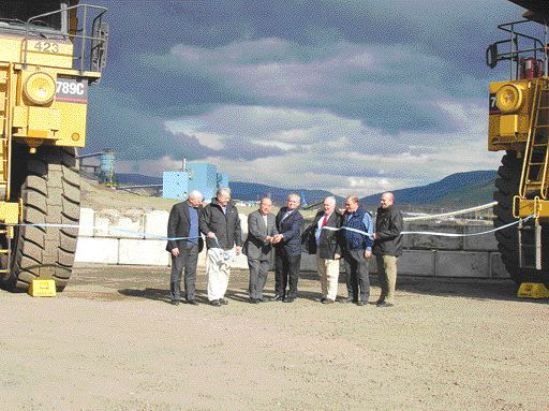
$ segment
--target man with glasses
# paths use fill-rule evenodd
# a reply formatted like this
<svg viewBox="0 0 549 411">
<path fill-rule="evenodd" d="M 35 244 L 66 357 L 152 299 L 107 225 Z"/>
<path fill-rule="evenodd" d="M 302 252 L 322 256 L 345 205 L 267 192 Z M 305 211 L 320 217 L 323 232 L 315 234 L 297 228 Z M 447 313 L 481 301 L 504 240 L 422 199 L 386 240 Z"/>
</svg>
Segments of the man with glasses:
<svg viewBox="0 0 549 411">
<path fill-rule="evenodd" d="M 373 233 L 373 227 L 371 215 L 367 211 L 360 207 L 358 196 L 353 195 L 345 198 L 345 211 L 342 224 L 341 235 L 343 238 L 343 255 L 346 274 L 346 281 L 348 296 L 343 302 L 348 303 L 353 302 L 360 306 L 366 306 L 368 302 L 370 292 L 369 269 L 369 261 L 372 255 Z"/>
</svg>

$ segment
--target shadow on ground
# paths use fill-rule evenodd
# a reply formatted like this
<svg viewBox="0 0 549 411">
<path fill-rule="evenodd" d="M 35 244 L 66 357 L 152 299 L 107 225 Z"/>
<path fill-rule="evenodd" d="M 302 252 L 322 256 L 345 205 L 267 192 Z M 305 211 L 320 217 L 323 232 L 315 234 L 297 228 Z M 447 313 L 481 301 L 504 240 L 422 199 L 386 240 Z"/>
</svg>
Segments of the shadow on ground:
<svg viewBox="0 0 549 411">
<path fill-rule="evenodd" d="M 113 290 L 121 296 L 143 298 L 166 303 L 170 303 L 169 284 L 169 274 L 165 268 L 147 267 L 96 266 L 90 267 L 78 267 L 70 282 L 68 291 L 80 292 L 92 290 L 96 286 Z M 471 298 L 481 300 L 493 300 L 531 302 L 542 304 L 549 304 L 548 300 L 519 299 L 516 295 L 518 287 L 511 280 L 423 277 L 399 275 L 397 285 L 397 293 L 404 297 L 408 294 L 440 296 Z M 247 291 L 249 274 L 247 270 L 240 270 L 234 269 L 231 275 L 227 298 L 234 301 L 249 302 Z M 318 274 L 313 271 L 302 271 L 300 275 L 299 286 L 299 298 L 315 301 L 320 295 L 320 287 Z M 202 303 L 207 303 L 206 285 L 207 281 L 204 271 L 199 271 L 197 278 L 197 300 Z M 270 271 L 265 289 L 265 297 L 273 296 L 274 280 L 274 273 Z M 372 274 L 370 278 L 372 286 L 372 297 L 379 294 L 379 282 L 376 274 Z M 339 297 L 346 297 L 345 273 L 341 273 L 339 283 Z"/>
</svg>

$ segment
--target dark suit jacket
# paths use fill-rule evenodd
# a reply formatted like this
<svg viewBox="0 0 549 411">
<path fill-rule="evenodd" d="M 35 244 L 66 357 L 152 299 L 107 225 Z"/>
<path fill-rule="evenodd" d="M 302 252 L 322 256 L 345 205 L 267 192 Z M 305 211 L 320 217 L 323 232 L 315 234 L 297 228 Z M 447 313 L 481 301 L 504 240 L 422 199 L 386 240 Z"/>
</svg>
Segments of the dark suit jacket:
<svg viewBox="0 0 549 411">
<path fill-rule="evenodd" d="M 294 210 L 286 219 L 282 220 L 282 219 L 288 210 L 287 207 L 282 207 L 276 217 L 276 227 L 279 233 L 283 235 L 283 239 L 276 247 L 277 252 L 284 250 L 289 255 L 296 255 L 301 254 L 301 229 L 304 219 L 298 210 Z"/>
<path fill-rule="evenodd" d="M 180 237 L 189 237 L 190 223 L 191 223 L 190 219 L 189 210 L 190 205 L 186 201 L 184 202 L 178 203 L 173 206 L 170 212 L 167 230 L 167 235 L 169 238 Z M 168 252 L 175 248 L 184 249 L 189 243 L 184 240 L 178 240 L 176 241 L 168 241 L 166 248 Z M 200 237 L 198 243 L 199 247 L 199 251 L 201 251 L 203 247 L 203 241 Z M 198 219 L 197 224 L 199 224 L 202 206 L 197 208 L 198 214 Z M 200 229 L 198 233 L 200 236 Z"/>
<path fill-rule="evenodd" d="M 254 260 L 269 260 L 272 247 L 270 243 L 265 240 L 266 236 L 273 236 L 277 234 L 275 216 L 270 213 L 267 216 L 267 226 L 265 226 L 265 221 L 259 210 L 258 210 L 248 215 L 248 236 L 244 246 L 244 251 L 248 258 Z"/>
<path fill-rule="evenodd" d="M 321 231 L 319 244 L 317 247 L 315 234 L 320 220 L 324 218 L 325 212 L 320 210 L 315 217 L 313 223 L 308 227 L 303 235 L 303 241 L 306 245 L 307 251 L 311 254 L 318 254 L 320 258 L 329 259 L 334 259 L 336 253 L 341 255 L 342 245 L 342 237 L 338 231 L 324 230 Z M 326 224 L 327 227 L 339 228 L 342 225 L 343 217 L 336 209 L 330 216 Z"/>
</svg>

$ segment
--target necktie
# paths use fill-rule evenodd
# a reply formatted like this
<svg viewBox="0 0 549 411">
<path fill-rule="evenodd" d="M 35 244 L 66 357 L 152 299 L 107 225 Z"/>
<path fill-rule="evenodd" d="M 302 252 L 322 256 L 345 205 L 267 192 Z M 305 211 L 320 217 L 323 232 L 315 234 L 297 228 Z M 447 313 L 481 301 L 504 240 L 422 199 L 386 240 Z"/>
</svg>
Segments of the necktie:
<svg viewBox="0 0 549 411">
<path fill-rule="evenodd" d="M 322 225 L 320 226 L 324 227 L 326 225 L 329 218 L 329 216 L 330 215 L 326 214 L 325 213 L 324 218 L 322 222 Z"/>
</svg>

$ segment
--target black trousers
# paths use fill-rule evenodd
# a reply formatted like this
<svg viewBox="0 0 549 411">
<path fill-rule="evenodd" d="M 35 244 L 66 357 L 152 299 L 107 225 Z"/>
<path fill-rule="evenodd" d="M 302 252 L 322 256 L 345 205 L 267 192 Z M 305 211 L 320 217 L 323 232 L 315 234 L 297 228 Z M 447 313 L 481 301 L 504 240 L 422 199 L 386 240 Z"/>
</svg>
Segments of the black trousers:
<svg viewBox="0 0 549 411">
<path fill-rule="evenodd" d="M 270 260 L 266 260 L 252 259 L 248 258 L 248 263 L 250 271 L 249 286 L 249 294 L 250 298 L 255 299 L 263 299 L 263 291 L 267 280 L 268 272 L 270 265 Z"/>
<path fill-rule="evenodd" d="M 179 301 L 181 292 L 181 282 L 182 272 L 184 268 L 185 295 L 187 300 L 193 300 L 195 297 L 195 292 L 196 272 L 198 256 L 198 245 L 193 245 L 190 247 L 179 248 L 179 255 L 175 258 L 172 254 L 172 264 L 170 282 L 171 299 Z"/>
<path fill-rule="evenodd" d="M 359 297 L 362 302 L 368 302 L 370 292 L 369 269 L 369 262 L 365 259 L 364 254 L 365 250 L 348 250 L 343 253 L 345 271 L 346 273 L 346 281 L 348 296 L 356 302 Z"/>
<path fill-rule="evenodd" d="M 293 255 L 289 255 L 283 250 L 277 250 L 275 260 L 275 292 L 281 296 L 291 298 L 297 298 L 297 287 L 300 268 L 301 254 Z M 285 291 L 289 283 L 289 291 Z"/>
</svg>

